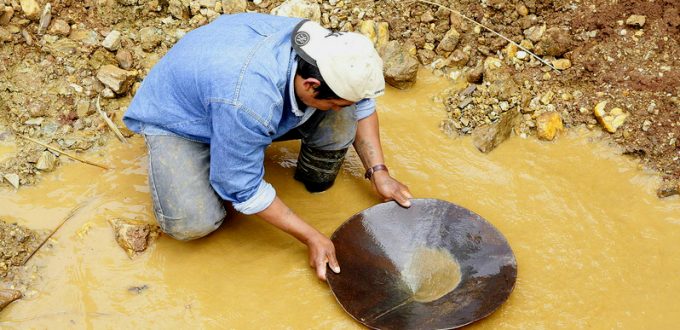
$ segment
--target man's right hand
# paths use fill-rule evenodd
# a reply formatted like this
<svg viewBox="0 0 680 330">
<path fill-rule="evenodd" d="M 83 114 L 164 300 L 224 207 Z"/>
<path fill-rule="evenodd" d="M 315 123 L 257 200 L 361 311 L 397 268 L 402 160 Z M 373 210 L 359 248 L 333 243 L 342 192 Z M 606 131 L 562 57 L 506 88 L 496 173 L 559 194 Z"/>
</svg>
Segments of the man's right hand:
<svg viewBox="0 0 680 330">
<path fill-rule="evenodd" d="M 331 240 L 305 222 L 290 209 L 276 196 L 274 200 L 265 210 L 258 213 L 261 218 L 271 224 L 289 234 L 308 246 L 309 260 L 310 264 L 316 271 L 318 278 L 322 280 L 326 280 L 326 265 L 328 264 L 335 273 L 340 273 L 340 268 L 336 258 L 334 246 Z"/>
<path fill-rule="evenodd" d="M 317 276 L 320 280 L 326 280 L 326 265 L 328 264 L 335 273 L 340 273 L 340 270 L 335 253 L 335 249 L 332 241 L 319 232 L 318 235 L 316 235 L 306 242 L 308 249 L 310 266 L 315 269 Z"/>
</svg>

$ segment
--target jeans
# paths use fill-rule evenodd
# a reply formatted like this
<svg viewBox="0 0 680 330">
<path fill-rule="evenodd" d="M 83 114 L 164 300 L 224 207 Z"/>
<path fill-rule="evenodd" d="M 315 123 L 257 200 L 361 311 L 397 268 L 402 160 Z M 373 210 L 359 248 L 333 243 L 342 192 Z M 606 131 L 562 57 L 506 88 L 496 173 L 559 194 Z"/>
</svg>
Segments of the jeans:
<svg viewBox="0 0 680 330">
<path fill-rule="evenodd" d="M 190 240 L 206 236 L 220 226 L 227 214 L 222 199 L 213 189 L 209 181 L 210 159 L 210 145 L 192 141 L 173 135 L 144 135 L 149 155 L 149 184 L 153 202 L 153 210 L 162 231 L 177 240 Z M 304 167 L 304 171 L 296 171 L 296 179 L 302 181 L 310 191 L 320 191 L 329 188 L 335 179 L 347 150 L 355 138 L 357 123 L 354 106 L 350 106 L 338 111 L 318 111 L 306 122 L 275 141 L 301 139 L 305 157 L 300 156 L 298 169 Z M 313 163 L 303 159 L 314 159 Z M 306 182 L 312 180 L 311 186 Z"/>
</svg>

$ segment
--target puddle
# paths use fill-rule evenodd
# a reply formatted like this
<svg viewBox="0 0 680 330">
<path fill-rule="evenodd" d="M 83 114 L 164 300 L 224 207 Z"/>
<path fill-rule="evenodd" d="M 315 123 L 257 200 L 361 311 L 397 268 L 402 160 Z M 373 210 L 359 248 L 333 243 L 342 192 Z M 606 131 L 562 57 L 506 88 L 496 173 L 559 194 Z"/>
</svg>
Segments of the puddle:
<svg viewBox="0 0 680 330">
<path fill-rule="evenodd" d="M 656 199 L 657 176 L 639 169 L 637 163 L 617 155 L 607 144 L 590 142 L 592 133 L 575 130 L 551 143 L 513 137 L 486 156 L 476 151 L 469 138 L 451 139 L 438 131 L 438 123 L 445 117 L 444 110 L 431 103 L 432 95 L 448 85 L 424 73 L 415 88 L 407 91 L 390 90 L 379 102 L 382 139 L 390 172 L 407 184 L 415 196 L 448 200 L 474 211 L 498 228 L 508 240 L 518 260 L 517 284 L 509 300 L 497 312 L 469 327 L 489 329 L 539 328 L 675 328 L 680 321 L 677 305 L 680 265 L 677 250 L 680 239 L 680 198 Z M 121 218 L 154 222 L 146 178 L 147 159 L 143 140 L 136 136 L 127 147 L 112 139 L 108 149 L 82 156 L 114 167 L 109 171 L 64 160 L 66 164 L 44 178 L 40 186 L 0 190 L 0 217 L 36 229 L 54 230 L 77 205 L 83 205 L 29 263 L 41 271 L 27 297 L 8 306 L 0 315 L 2 329 L 36 328 L 191 327 L 211 329 L 234 328 L 362 329 L 339 306 L 325 283 L 318 281 L 308 265 L 306 249 L 295 240 L 253 216 L 233 215 L 216 233 L 195 242 L 178 242 L 164 235 L 143 254 L 131 260 L 115 242 L 108 219 Z M 267 151 L 266 178 L 276 187 L 280 197 L 301 216 L 328 236 L 351 215 L 380 202 L 365 179 L 359 160 L 352 154 L 333 188 L 322 194 L 308 194 L 302 185 L 293 179 L 294 167 L 281 165 L 293 162 L 299 147 L 295 141 L 276 144 Z"/>
</svg>

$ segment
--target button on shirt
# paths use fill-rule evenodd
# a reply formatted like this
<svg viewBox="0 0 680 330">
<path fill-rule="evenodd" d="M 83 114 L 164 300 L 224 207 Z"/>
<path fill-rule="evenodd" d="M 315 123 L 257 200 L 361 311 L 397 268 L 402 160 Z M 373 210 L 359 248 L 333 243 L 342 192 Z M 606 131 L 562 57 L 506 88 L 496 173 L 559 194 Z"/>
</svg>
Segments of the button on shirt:
<svg viewBox="0 0 680 330">
<path fill-rule="evenodd" d="M 139 88 L 123 119 L 130 130 L 147 135 L 175 135 L 198 142 L 210 144 L 210 184 L 222 199 L 232 202 L 236 210 L 245 214 L 257 213 L 268 207 L 277 195 L 274 188 L 264 180 L 264 151 L 274 140 L 303 123 L 317 109 L 311 108 L 300 109 L 296 101 L 293 80 L 297 66 L 297 58 L 290 41 L 293 28 L 301 19 L 248 13 L 233 15 L 223 15 L 211 23 L 188 33 L 154 66 Z M 366 98 L 356 104 L 356 116 L 359 121 L 375 112 L 375 100 Z"/>
</svg>

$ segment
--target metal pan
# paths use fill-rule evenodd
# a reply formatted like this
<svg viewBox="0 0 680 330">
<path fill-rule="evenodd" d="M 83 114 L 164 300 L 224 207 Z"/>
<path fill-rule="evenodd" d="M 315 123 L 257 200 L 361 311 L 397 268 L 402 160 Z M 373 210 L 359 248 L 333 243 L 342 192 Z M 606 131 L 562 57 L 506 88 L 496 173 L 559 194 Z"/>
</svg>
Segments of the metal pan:
<svg viewBox="0 0 680 330">
<path fill-rule="evenodd" d="M 328 271 L 328 281 L 333 293 L 346 312 L 361 323 L 371 328 L 382 329 L 449 329 L 464 326 L 489 315 L 508 298 L 515 284 L 517 269 L 514 255 L 504 236 L 489 223 L 473 212 L 449 202 L 433 199 L 413 199 L 411 208 L 406 209 L 393 202 L 376 205 L 353 216 L 334 232 L 331 238 L 335 246 L 338 260 L 343 271 L 339 274 Z"/>
</svg>

